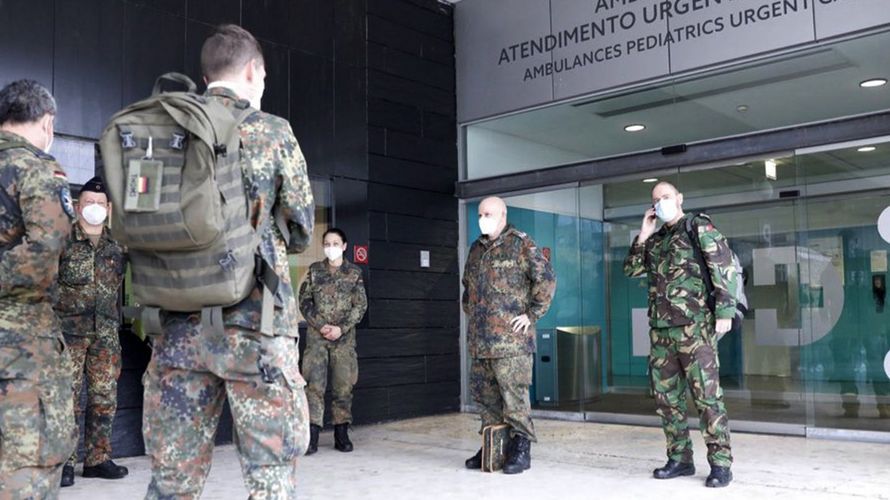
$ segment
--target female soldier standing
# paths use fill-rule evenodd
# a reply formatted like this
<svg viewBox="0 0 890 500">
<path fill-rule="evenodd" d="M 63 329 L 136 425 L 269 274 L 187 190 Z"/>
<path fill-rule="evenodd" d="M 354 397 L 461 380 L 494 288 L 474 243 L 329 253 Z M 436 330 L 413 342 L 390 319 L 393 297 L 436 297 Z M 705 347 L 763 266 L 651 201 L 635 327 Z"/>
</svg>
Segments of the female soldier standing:
<svg viewBox="0 0 890 500">
<path fill-rule="evenodd" d="M 303 375 L 307 382 L 307 394 L 310 412 L 310 442 L 306 455 L 317 452 L 319 433 L 324 421 L 324 397 L 329 366 L 331 373 L 333 398 L 331 408 L 336 450 L 349 453 L 354 448 L 348 436 L 348 426 L 352 421 L 351 407 L 353 387 L 357 380 L 358 368 L 356 351 L 355 328 L 366 312 L 367 304 L 361 269 L 343 258 L 347 245 L 347 237 L 341 229 L 331 228 L 324 233 L 323 242 L 326 259 L 312 264 L 299 291 L 300 309 L 308 325 L 307 345 L 302 360 Z"/>
</svg>

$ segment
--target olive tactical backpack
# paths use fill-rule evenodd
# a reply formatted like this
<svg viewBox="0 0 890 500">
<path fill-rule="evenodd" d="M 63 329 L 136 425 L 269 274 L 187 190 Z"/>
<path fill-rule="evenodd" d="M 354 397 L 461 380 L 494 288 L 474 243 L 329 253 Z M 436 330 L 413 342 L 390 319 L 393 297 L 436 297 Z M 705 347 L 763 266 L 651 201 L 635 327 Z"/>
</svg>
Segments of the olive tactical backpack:
<svg viewBox="0 0 890 500">
<path fill-rule="evenodd" d="M 246 298 L 263 278 L 263 263 L 257 252 L 262 228 L 255 228 L 250 222 L 249 205 L 241 170 L 239 125 L 254 111 L 244 100 L 230 109 L 218 101 L 195 93 L 196 86 L 186 75 L 170 72 L 158 78 L 151 97 L 130 105 L 112 117 L 101 136 L 100 145 L 105 179 L 114 209 L 112 213 L 112 236 L 128 249 L 134 297 L 146 333 L 161 333 L 160 311 L 201 312 L 204 326 L 222 329 L 222 307 L 236 304 Z M 162 80 L 178 82 L 189 87 L 187 92 L 160 92 Z M 271 329 L 271 310 L 267 306 L 269 295 L 264 293 L 263 331 Z"/>
<path fill-rule="evenodd" d="M 694 220 L 699 217 L 710 219 L 706 214 L 696 213 L 688 217 L 685 224 L 685 231 L 692 246 L 694 257 L 700 268 L 705 289 L 706 301 L 709 308 L 713 313 L 716 307 L 713 280 L 710 268 L 705 260 L 698 235 L 698 230 L 693 224 Z M 741 324 L 748 310 L 748 303 L 744 288 L 745 275 L 738 256 L 735 252 L 730 249 L 732 264 L 738 277 L 735 289 L 728 291 L 736 301 L 736 308 L 733 318 L 733 331 L 741 330 Z M 722 338 L 722 334 L 717 337 Z"/>
</svg>

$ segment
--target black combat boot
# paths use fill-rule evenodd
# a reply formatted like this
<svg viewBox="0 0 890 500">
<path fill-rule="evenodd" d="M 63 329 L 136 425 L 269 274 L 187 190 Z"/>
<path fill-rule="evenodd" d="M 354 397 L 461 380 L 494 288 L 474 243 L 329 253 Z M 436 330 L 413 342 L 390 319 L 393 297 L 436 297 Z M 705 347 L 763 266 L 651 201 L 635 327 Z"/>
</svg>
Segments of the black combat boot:
<svg viewBox="0 0 890 500">
<path fill-rule="evenodd" d="M 74 466 L 70 465 L 64 465 L 61 478 L 60 486 L 65 487 L 72 486 L 74 483 L 75 473 Z"/>
<path fill-rule="evenodd" d="M 116 465 L 111 459 L 94 466 L 84 466 L 83 471 L 83 477 L 88 478 L 120 479 L 128 475 L 128 470 L 126 467 Z"/>
<path fill-rule="evenodd" d="M 481 447 L 474 456 L 470 458 L 465 461 L 465 465 L 467 469 L 481 469 L 482 463 L 482 450 Z"/>
<path fill-rule="evenodd" d="M 503 472 L 506 474 L 518 474 L 530 468 L 530 442 L 527 437 L 522 434 L 516 434 L 512 439 L 507 452 L 506 460 L 503 466 Z"/>
<path fill-rule="evenodd" d="M 319 435 L 321 428 L 320 426 L 314 424 L 310 424 L 310 439 L 309 444 L 305 453 L 306 456 L 316 453 L 318 449 L 318 443 Z"/>
<path fill-rule="evenodd" d="M 732 473 L 728 467 L 712 466 L 710 474 L 706 480 L 705 487 L 714 488 L 725 487 L 732 481 L 733 477 Z"/>
<path fill-rule="evenodd" d="M 344 423 L 345 424 L 336 424 L 334 427 L 335 449 L 336 449 L 342 452 L 349 452 L 353 451 L 353 445 L 348 436 L 348 424 Z"/>
<path fill-rule="evenodd" d="M 676 460 L 669 459 L 665 466 L 658 468 L 653 471 L 653 477 L 657 479 L 670 479 L 682 476 L 690 476 L 695 474 L 695 469 L 694 464 L 690 463 L 677 462 Z"/>
</svg>

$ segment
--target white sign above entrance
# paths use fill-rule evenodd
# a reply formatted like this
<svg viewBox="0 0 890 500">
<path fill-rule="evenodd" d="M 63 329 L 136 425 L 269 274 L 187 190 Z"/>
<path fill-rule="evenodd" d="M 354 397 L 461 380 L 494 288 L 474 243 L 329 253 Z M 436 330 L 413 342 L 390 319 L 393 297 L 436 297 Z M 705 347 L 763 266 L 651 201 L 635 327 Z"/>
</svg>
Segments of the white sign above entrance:
<svg viewBox="0 0 890 500">
<path fill-rule="evenodd" d="M 455 5 L 459 121 L 464 122 L 709 66 L 782 49 L 808 46 L 826 38 L 890 24 L 889 0 L 463 0 Z"/>
</svg>

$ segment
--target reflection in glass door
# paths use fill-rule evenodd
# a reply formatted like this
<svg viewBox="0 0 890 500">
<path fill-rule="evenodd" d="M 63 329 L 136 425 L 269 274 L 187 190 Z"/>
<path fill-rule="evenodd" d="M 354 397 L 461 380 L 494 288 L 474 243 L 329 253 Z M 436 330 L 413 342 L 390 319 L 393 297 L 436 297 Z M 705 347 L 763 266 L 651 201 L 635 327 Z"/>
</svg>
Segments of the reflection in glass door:
<svg viewBox="0 0 890 500">
<path fill-rule="evenodd" d="M 890 143 L 884 138 L 797 152 L 799 169 L 806 181 L 807 198 L 806 205 L 807 230 L 805 236 L 808 260 L 801 262 L 801 271 L 806 277 L 802 292 L 804 300 L 804 324 L 801 372 L 805 374 L 811 400 L 807 432 L 818 434 L 825 429 L 890 432 L 890 308 L 885 306 L 888 271 L 887 258 L 890 246 Z"/>
</svg>

